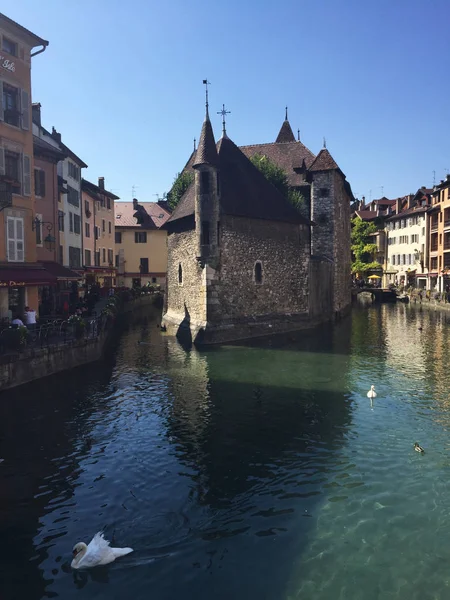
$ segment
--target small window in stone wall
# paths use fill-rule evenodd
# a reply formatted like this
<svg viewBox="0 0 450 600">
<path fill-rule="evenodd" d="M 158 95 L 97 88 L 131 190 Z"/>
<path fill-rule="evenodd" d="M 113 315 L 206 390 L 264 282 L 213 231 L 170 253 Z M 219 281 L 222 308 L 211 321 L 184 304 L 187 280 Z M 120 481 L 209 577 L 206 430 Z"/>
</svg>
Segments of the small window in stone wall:
<svg viewBox="0 0 450 600">
<path fill-rule="evenodd" d="M 262 265 L 260 261 L 255 262 L 254 271 L 254 280 L 256 284 L 261 284 L 262 282 Z"/>
<path fill-rule="evenodd" d="M 210 181 L 209 176 L 209 172 L 203 170 L 200 174 L 200 192 L 201 194 L 205 194 L 209 193 Z"/>
<path fill-rule="evenodd" d="M 183 275 L 181 263 L 180 263 L 178 267 L 178 283 L 181 285 L 183 282 Z"/>
<path fill-rule="evenodd" d="M 329 196 L 329 189 L 327 188 L 320 188 L 319 191 L 319 197 L 324 198 Z"/>
</svg>

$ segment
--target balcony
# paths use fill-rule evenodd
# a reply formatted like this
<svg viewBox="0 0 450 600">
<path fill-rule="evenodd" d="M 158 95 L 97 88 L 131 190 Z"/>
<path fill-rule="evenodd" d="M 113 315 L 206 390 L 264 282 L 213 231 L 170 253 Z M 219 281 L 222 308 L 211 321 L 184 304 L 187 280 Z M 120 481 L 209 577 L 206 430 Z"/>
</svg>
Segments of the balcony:
<svg viewBox="0 0 450 600">
<path fill-rule="evenodd" d="M 438 222 L 432 222 L 430 228 L 431 232 L 436 231 L 437 231 L 438 227 Z"/>
<path fill-rule="evenodd" d="M 431 245 L 430 250 L 430 252 L 437 252 L 438 250 L 438 246 L 437 244 L 435 245 Z"/>
<path fill-rule="evenodd" d="M 450 219 L 448 219 L 444 221 L 444 229 L 449 228 L 450 228 Z"/>
</svg>

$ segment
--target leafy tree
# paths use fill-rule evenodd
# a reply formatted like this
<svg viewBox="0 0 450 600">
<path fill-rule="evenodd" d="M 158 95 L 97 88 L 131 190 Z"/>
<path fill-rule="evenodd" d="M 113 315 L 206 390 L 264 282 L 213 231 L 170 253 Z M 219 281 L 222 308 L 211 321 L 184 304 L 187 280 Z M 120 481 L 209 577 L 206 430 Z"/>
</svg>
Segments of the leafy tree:
<svg viewBox="0 0 450 600">
<path fill-rule="evenodd" d="M 305 213 L 307 212 L 305 199 L 299 191 L 294 189 L 289 186 L 287 175 L 285 171 L 280 167 L 279 167 L 264 155 L 256 154 L 250 160 L 262 173 L 268 181 L 273 184 L 289 202 L 301 213 L 305 216 L 308 217 Z"/>
<path fill-rule="evenodd" d="M 176 175 L 171 189 L 165 196 L 165 198 L 168 202 L 169 207 L 174 210 L 181 198 L 184 194 L 194 179 L 194 175 L 190 172 L 184 171 Z"/>
<path fill-rule="evenodd" d="M 380 269 L 380 264 L 374 260 L 374 256 L 377 249 L 377 245 L 371 242 L 371 238 L 377 231 L 376 225 L 372 222 L 366 222 L 356 217 L 352 221 L 351 241 L 352 243 L 351 248 L 353 256 L 352 269 L 352 273 L 359 274 L 363 274 L 371 270 Z"/>
</svg>

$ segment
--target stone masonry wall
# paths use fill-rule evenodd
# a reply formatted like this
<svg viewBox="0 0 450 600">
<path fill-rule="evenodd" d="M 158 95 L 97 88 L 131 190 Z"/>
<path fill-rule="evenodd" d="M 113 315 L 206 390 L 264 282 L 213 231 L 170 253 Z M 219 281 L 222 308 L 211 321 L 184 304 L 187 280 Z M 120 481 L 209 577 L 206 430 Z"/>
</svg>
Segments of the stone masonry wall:
<svg viewBox="0 0 450 600">
<path fill-rule="evenodd" d="M 345 312 L 351 306 L 351 269 L 350 228 L 350 199 L 344 187 L 344 180 L 341 174 L 333 171 L 335 200 L 334 211 L 334 263 L 335 267 L 334 272 L 334 311 L 340 313 Z"/>
<path fill-rule="evenodd" d="M 308 308 L 309 236 L 308 227 L 286 223 L 236 217 L 222 217 L 221 222 L 220 257 L 220 276 L 212 278 L 212 288 L 208 285 L 208 298 L 214 298 L 214 302 L 208 302 L 208 322 L 215 323 L 220 321 L 253 318 L 264 315 L 283 315 L 306 313 Z M 255 265 L 260 260 L 262 267 L 262 283 L 255 283 Z"/>
<path fill-rule="evenodd" d="M 166 310 L 163 320 L 168 319 L 178 323 L 185 319 L 191 322 L 206 323 L 206 288 L 203 271 L 196 259 L 197 253 L 197 242 L 195 229 L 176 233 L 168 233 L 168 257 Z M 179 283 L 179 264 L 182 268 L 182 284 Z"/>
<path fill-rule="evenodd" d="M 320 256 L 324 256 L 331 260 L 334 260 L 334 179 L 332 170 L 323 172 L 314 173 L 311 194 L 311 219 L 314 223 L 311 234 L 311 251 L 313 255 Z M 327 190 L 328 196 L 323 196 L 321 190 Z"/>
</svg>

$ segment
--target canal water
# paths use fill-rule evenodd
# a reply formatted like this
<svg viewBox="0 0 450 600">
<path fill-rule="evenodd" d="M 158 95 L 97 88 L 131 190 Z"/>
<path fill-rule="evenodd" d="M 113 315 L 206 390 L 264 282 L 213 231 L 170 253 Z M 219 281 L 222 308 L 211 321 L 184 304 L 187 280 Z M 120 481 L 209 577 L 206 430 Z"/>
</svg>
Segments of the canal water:
<svg viewBox="0 0 450 600">
<path fill-rule="evenodd" d="M 450 595 L 450 314 L 401 305 L 387 305 L 356 311 L 335 327 L 264 342 L 221 347 L 203 351 L 183 349 L 176 340 L 161 335 L 154 318 L 136 314 L 107 360 L 1 394 L 0 400 L 0 600 L 74 599 L 195 600 L 379 600 L 448 599 Z M 88 542 L 99 529 L 118 546 L 132 546 L 135 552 L 108 566 L 84 572 L 70 571 L 71 549 L 78 540 Z M 371 403 L 366 394 L 374 383 L 378 397 Z M 423 456 L 412 449 L 416 440 L 426 449 Z"/>
</svg>

